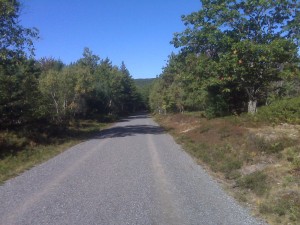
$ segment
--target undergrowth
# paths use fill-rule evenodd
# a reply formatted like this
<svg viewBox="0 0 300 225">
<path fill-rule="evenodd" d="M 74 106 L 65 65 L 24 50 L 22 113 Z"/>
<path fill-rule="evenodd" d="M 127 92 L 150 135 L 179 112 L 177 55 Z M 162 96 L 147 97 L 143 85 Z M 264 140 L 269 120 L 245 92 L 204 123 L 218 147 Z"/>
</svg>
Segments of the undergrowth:
<svg viewBox="0 0 300 225">
<path fill-rule="evenodd" d="M 60 153 L 66 149 L 76 144 L 93 136 L 106 126 L 109 124 L 107 123 L 102 123 L 95 120 L 80 120 L 71 122 L 67 127 L 52 126 L 46 127 L 22 128 L 6 130 L 0 130 L 0 183 L 1 183 L 8 179 L 13 177 L 37 164 L 47 160 Z"/>
<path fill-rule="evenodd" d="M 260 107 L 257 114 L 256 114 L 254 118 L 260 121 L 267 121 L 271 123 L 287 123 L 300 124 L 300 97 L 297 97 L 297 98 L 278 100 L 272 103 L 268 106 Z"/>
<path fill-rule="evenodd" d="M 196 113 L 176 114 L 156 117 L 157 122 L 173 134 L 186 151 L 190 153 L 198 162 L 210 170 L 215 176 L 224 181 L 230 191 L 239 201 L 248 203 L 253 206 L 254 212 L 267 220 L 270 224 L 297 224 L 300 220 L 300 199 L 299 195 L 300 177 L 300 128 L 297 136 L 292 138 L 287 134 L 275 133 L 282 128 L 274 126 L 278 121 L 285 122 L 292 121 L 296 122 L 299 120 L 286 120 L 282 116 L 280 120 L 275 120 L 279 116 L 274 111 L 273 115 L 265 113 L 286 106 L 284 101 L 273 106 L 273 108 L 260 110 L 262 114 L 256 115 L 261 119 L 253 119 L 253 116 L 246 115 L 212 119 L 203 118 L 202 113 Z M 264 127 L 268 127 L 270 136 L 266 133 L 262 132 Z M 268 120 L 264 117 L 270 117 Z M 299 105 L 297 110 L 300 110 Z"/>
</svg>

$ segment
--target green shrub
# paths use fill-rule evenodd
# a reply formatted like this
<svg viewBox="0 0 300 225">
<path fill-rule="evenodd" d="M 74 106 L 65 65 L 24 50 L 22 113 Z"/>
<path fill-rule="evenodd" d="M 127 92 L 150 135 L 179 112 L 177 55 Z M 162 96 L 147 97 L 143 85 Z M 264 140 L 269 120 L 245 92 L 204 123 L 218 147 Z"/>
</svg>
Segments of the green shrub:
<svg viewBox="0 0 300 225">
<path fill-rule="evenodd" d="M 295 123 L 300 124 L 300 97 L 295 98 L 279 100 L 274 102 L 268 106 L 266 106 L 259 108 L 258 112 L 255 116 L 257 120 L 258 119 L 262 121 L 266 121 L 275 123 L 279 123 L 283 122 L 288 123 Z"/>
<path fill-rule="evenodd" d="M 260 196 L 266 193 L 269 188 L 269 186 L 267 182 L 267 175 L 265 174 L 261 171 L 257 171 L 248 175 L 246 175 L 237 180 L 237 183 L 241 188 L 248 189 L 252 190 L 255 194 L 260 195 Z"/>
<path fill-rule="evenodd" d="M 226 161 L 225 159 L 223 163 L 224 164 L 222 164 L 220 169 L 221 171 L 226 173 L 227 174 L 231 173 L 233 171 L 240 169 L 242 165 L 242 161 L 239 160 L 239 159 L 227 157 Z"/>
<path fill-rule="evenodd" d="M 28 144 L 28 142 L 27 138 L 23 137 L 20 137 L 12 132 L 2 132 L 4 133 L 0 133 L 0 158 L 1 158 L 8 154 L 15 154 L 22 149 Z"/>
</svg>

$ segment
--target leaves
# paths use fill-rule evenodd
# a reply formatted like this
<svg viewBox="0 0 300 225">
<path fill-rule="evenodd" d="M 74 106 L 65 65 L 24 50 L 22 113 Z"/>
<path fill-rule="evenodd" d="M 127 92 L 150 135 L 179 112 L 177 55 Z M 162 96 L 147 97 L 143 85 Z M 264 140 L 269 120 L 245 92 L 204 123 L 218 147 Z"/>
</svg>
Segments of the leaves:
<svg viewBox="0 0 300 225">
<path fill-rule="evenodd" d="M 299 56 L 297 51 L 299 19 L 300 4 L 295 0 L 246 0 L 242 1 L 228 0 L 202 0 L 202 7 L 199 11 L 181 17 L 186 29 L 180 33 L 175 33 L 171 43 L 182 51 L 177 55 L 171 55 L 170 59 L 153 91 L 160 92 L 157 96 L 153 94 L 151 101 L 159 102 L 158 96 L 160 95 L 169 110 L 174 110 L 173 106 L 180 102 L 187 108 L 201 110 L 210 108 L 210 115 L 214 110 L 216 115 L 223 115 L 227 113 L 244 111 L 248 102 L 262 102 L 268 94 L 268 90 L 273 83 L 292 77 L 299 76 Z M 181 98 L 176 98 L 172 92 L 178 93 L 179 89 Z M 175 107 L 175 111 L 179 109 Z"/>
<path fill-rule="evenodd" d="M 38 30 L 35 28 L 25 28 L 19 24 L 19 20 L 18 20 L 20 12 L 20 2 L 16 0 L 15 1 L 7 0 L 0 0 L 0 59 L 5 61 L 9 59 L 18 58 L 26 56 L 26 50 L 29 50 L 30 54 L 34 56 L 34 51 L 33 40 L 38 38 Z"/>
</svg>

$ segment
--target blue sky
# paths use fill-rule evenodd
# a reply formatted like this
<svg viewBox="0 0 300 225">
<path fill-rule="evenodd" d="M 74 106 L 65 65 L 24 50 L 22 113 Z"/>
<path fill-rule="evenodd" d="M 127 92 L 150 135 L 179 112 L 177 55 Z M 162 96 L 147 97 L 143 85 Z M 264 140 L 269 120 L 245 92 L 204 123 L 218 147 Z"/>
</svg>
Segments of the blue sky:
<svg viewBox="0 0 300 225">
<path fill-rule="evenodd" d="M 160 74 L 169 54 L 176 50 L 170 43 L 174 33 L 183 31 L 185 27 L 181 20 L 181 15 L 185 15 L 200 9 L 200 0 L 83 0 L 22 0 L 23 7 L 21 18 L 21 24 L 27 27 L 35 27 L 39 29 L 41 39 L 35 43 L 36 51 L 36 58 L 47 57 L 53 57 L 61 60 L 67 64 L 75 61 L 81 57 L 84 47 L 88 47 L 92 50 L 94 54 L 99 55 L 102 59 L 107 57 L 112 61 L 114 65 L 120 65 L 123 60 L 134 78 L 150 78 Z"/>
</svg>

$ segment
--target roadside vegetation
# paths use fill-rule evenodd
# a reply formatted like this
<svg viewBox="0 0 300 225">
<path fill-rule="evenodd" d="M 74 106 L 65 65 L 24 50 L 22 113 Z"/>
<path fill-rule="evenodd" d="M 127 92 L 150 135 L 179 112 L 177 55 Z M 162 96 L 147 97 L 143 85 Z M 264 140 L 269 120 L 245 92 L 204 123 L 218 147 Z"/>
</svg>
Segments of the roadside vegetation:
<svg viewBox="0 0 300 225">
<path fill-rule="evenodd" d="M 189 15 L 182 16 L 182 20 L 186 27 L 185 31 L 176 33 L 171 43 L 180 50 L 177 54 L 172 53 L 165 67 L 151 89 L 150 96 L 150 106 L 153 111 L 162 113 L 192 111 L 204 111 L 205 115 L 211 118 L 247 112 L 253 114 L 257 113 L 257 107 L 270 104 L 275 101 L 280 99 L 298 97 L 300 93 L 299 62 L 299 46 L 300 34 L 299 30 L 300 18 L 300 2 L 295 0 L 274 1 L 268 0 L 256 1 L 252 0 L 240 1 L 224 0 L 211 1 L 203 0 L 201 9 Z"/>
<path fill-rule="evenodd" d="M 151 88 L 149 100 L 150 107 L 158 122 L 174 135 L 178 142 L 202 165 L 216 177 L 240 201 L 252 207 L 255 213 L 266 219 L 271 224 L 299 224 L 300 218 L 300 72 L 299 42 L 300 38 L 300 2 L 295 0 L 274 1 L 268 0 L 259 1 L 247 0 L 242 1 L 220 0 L 212 1 L 202 0 L 200 10 L 181 17 L 186 29 L 175 34 L 171 44 L 180 49 L 178 53 L 172 53 L 164 69 Z"/>
<path fill-rule="evenodd" d="M 177 141 L 189 153 L 211 174 L 239 201 L 253 209 L 254 214 L 265 219 L 269 224 L 298 224 L 300 219 L 300 123 L 292 124 L 286 123 L 280 119 L 282 115 L 278 115 L 276 124 L 265 119 L 264 114 L 252 116 L 245 114 L 238 116 L 230 116 L 211 119 L 205 118 L 202 112 L 193 112 L 191 113 L 182 113 L 162 115 L 157 114 L 156 117 L 157 122 L 173 135 Z"/>
<path fill-rule="evenodd" d="M 39 40 L 39 31 L 35 28 L 24 28 L 19 22 L 21 7 L 20 1 L 0 0 L 0 138 L 0 182 L 1 182 L 60 152 L 64 149 L 83 140 L 102 129 L 109 122 L 114 122 L 117 118 L 146 108 L 146 103 L 142 101 L 142 96 L 138 90 L 124 62 L 119 66 L 113 65 L 109 58 L 102 59 L 88 48 L 84 48 L 82 57 L 67 66 L 61 61 L 54 58 L 48 58 L 34 59 L 34 41 Z"/>
<path fill-rule="evenodd" d="M 102 122 L 95 119 L 84 120 L 71 121 L 68 126 L 61 127 L 51 125 L 30 129 L 22 127 L 18 129 L 2 130 L 0 132 L 0 147 L 1 151 L 0 158 L 0 184 L 10 178 L 14 177 L 28 169 L 49 159 L 64 151 L 70 147 L 75 145 L 90 138 L 92 138 L 102 130 L 111 124 L 108 122 Z"/>
</svg>

